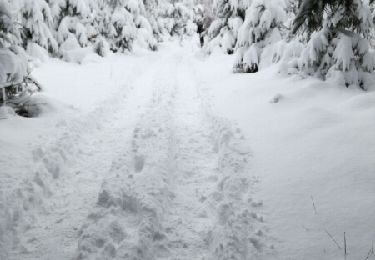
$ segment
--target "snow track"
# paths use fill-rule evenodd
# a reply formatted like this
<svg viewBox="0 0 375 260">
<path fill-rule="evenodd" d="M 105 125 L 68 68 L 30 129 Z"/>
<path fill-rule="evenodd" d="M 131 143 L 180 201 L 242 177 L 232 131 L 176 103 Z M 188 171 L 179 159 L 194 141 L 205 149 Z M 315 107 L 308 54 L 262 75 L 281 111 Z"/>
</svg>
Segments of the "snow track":
<svg viewBox="0 0 375 260">
<path fill-rule="evenodd" d="M 102 104 L 92 115 L 74 122 L 66 122 L 63 136 L 47 148 L 36 149 L 34 153 L 35 164 L 39 164 L 42 170 L 36 172 L 32 187 L 37 187 L 43 195 L 33 216 L 38 220 L 26 228 L 17 231 L 22 238 L 16 250 L 11 253 L 13 259 L 148 259 L 205 259 L 209 260 L 260 259 L 270 248 L 262 215 L 262 202 L 255 200 L 257 178 L 250 168 L 251 152 L 240 129 L 226 119 L 216 116 L 210 109 L 209 101 L 200 88 L 199 73 L 194 70 L 194 55 L 179 47 L 175 52 L 162 51 L 163 58 L 157 60 L 130 82 L 121 95 Z M 99 122 L 92 117 L 102 114 L 106 119 Z M 46 179 L 54 185 L 46 185 Z"/>
<path fill-rule="evenodd" d="M 97 206 L 89 216 L 87 222 L 82 229 L 79 243 L 78 254 L 78 259 L 152 259 L 163 256 L 166 251 L 164 244 L 165 236 L 160 222 L 163 217 L 165 209 L 168 204 L 169 190 L 170 154 L 172 131 L 170 124 L 173 106 L 173 83 L 166 77 L 169 66 L 161 71 L 159 69 L 153 78 L 153 86 L 151 98 L 145 111 L 136 123 L 131 137 L 125 150 L 121 152 L 114 162 L 108 178 L 105 179 L 98 200 Z"/>
</svg>

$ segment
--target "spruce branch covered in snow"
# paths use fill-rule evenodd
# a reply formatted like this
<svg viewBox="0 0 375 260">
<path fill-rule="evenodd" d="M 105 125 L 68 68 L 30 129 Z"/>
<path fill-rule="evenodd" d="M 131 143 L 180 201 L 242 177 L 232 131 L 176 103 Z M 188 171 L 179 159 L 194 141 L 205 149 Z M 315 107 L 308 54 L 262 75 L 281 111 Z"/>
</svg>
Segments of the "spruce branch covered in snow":
<svg viewBox="0 0 375 260">
<path fill-rule="evenodd" d="M 234 66 L 234 70 L 237 72 L 245 72 L 250 73 L 257 72 L 259 67 L 263 50 L 266 46 L 274 44 L 281 40 L 283 35 L 284 23 L 286 20 L 286 6 L 284 0 L 254 0 L 246 11 L 245 21 L 239 29 L 237 47 L 238 47 L 237 56 Z"/>
<path fill-rule="evenodd" d="M 11 11 L 11 7 L 6 0 L 0 0 L 0 87 L 9 87 L 9 91 L 13 91 L 17 88 L 11 86 L 12 82 L 17 84 L 22 82 L 24 77 L 27 75 L 28 70 L 26 58 L 24 54 L 21 49 L 17 46 L 20 42 L 20 38 L 19 27 L 15 22 L 15 14 Z M 0 98 L 3 99 L 3 88 L 1 88 Z"/>
<path fill-rule="evenodd" d="M 245 1 L 239 0 L 214 0 L 214 12 L 215 18 L 212 22 L 207 30 L 207 38 L 208 44 L 206 48 L 208 52 L 211 52 L 214 47 L 218 46 L 223 49 L 226 53 L 230 54 L 234 53 L 237 41 L 238 33 L 240 27 L 245 19 L 246 5 Z"/>
<path fill-rule="evenodd" d="M 10 14 L 6 4 L 4 0 L 1 0 L 0 3 L 0 47 L 4 47 L 3 46 L 5 43 L 7 36 L 8 31 L 10 26 Z"/>
<path fill-rule="evenodd" d="M 371 83 L 375 66 L 375 57 L 370 47 L 370 42 L 372 35 L 374 25 L 369 3 L 361 0 L 308 1 L 306 0 L 301 2 L 299 12 L 294 22 L 293 32 L 306 35 L 307 43 L 298 62 L 298 69 L 304 73 L 310 75 L 314 75 L 325 80 L 330 78 L 345 86 L 356 85 L 366 90 Z"/>
<path fill-rule="evenodd" d="M 7 6 L 7 3 L 3 0 L 1 0 L 0 3 L 0 41 L 1 47 L 4 45 L 7 37 L 7 34 L 10 28 L 11 24 L 11 16 Z"/>
<path fill-rule="evenodd" d="M 130 0 L 111 0 L 109 3 L 109 9 L 112 14 L 112 16 L 109 21 L 109 30 L 108 32 L 111 49 L 116 52 L 132 51 L 134 43 L 144 48 L 156 49 L 157 42 L 154 36 L 154 30 L 147 18 L 146 8 L 142 1 Z"/>
<path fill-rule="evenodd" d="M 1 0 L 0 35 L 0 46 L 19 46 L 31 53 L 43 53 L 36 56 L 46 56 L 44 49 L 54 56 L 58 56 L 68 61 L 80 62 L 87 53 L 94 52 L 101 56 L 105 56 L 110 52 L 131 52 L 138 48 L 156 50 L 159 42 L 175 36 L 192 35 L 197 29 L 197 18 L 201 24 L 201 41 L 206 40 L 205 51 L 209 53 L 218 47 L 228 54 L 236 54 L 234 72 L 255 72 L 273 62 L 279 62 L 287 74 L 296 73 L 318 77 L 324 80 L 332 79 L 345 86 L 356 85 L 366 90 L 373 80 L 373 72 L 375 68 L 375 56 L 373 52 L 374 41 L 374 0 L 248 0 L 214 0 L 211 7 L 207 2 L 198 3 L 204 14 L 194 11 L 197 6 L 197 2 L 189 0 L 143 0 L 17 0 L 11 1 Z M 213 18 L 209 6 L 213 9 Z M 80 58 L 73 58 L 79 54 Z"/>
<path fill-rule="evenodd" d="M 344 86 L 356 85 L 366 90 L 373 82 L 373 73 L 375 68 L 374 41 L 374 0 L 368 0 L 275 0 L 252 0 L 245 3 L 240 1 L 218 0 L 214 2 L 215 18 L 206 33 L 209 40 L 204 49 L 209 53 L 218 46 L 230 54 L 236 51 L 236 60 L 234 66 L 234 72 L 257 72 L 260 67 L 266 66 L 273 62 L 280 62 L 280 68 L 289 74 L 300 73 L 317 77 L 324 80 L 331 79 Z"/>
<path fill-rule="evenodd" d="M 55 30 L 57 31 L 57 39 L 60 46 L 72 36 L 74 36 L 81 47 L 86 47 L 88 44 L 88 27 L 90 24 L 90 10 L 88 4 L 85 0 L 54 0 L 51 6 L 54 19 Z"/>
<path fill-rule="evenodd" d="M 174 21 L 173 26 L 171 32 L 171 36 L 175 35 L 180 36 L 184 34 L 191 33 L 189 25 L 191 25 L 190 23 L 194 16 L 193 14 L 193 10 L 192 8 L 188 8 L 186 5 L 181 2 L 177 2 L 173 3 L 170 10 L 169 11 L 169 15 L 173 20 Z"/>
<path fill-rule="evenodd" d="M 11 9 L 9 3 L 5 0 L 0 0 L 0 48 L 13 46 L 14 45 L 19 43 L 20 39 L 20 35 L 18 27 L 16 23 L 15 22 L 14 15 L 11 11 Z"/>
<path fill-rule="evenodd" d="M 159 26 L 159 33 L 163 34 L 168 38 L 176 36 L 181 37 L 186 34 L 187 35 L 191 35 L 196 32 L 197 29 L 194 23 L 195 15 L 194 10 L 194 6 L 193 2 L 189 0 L 183 1 L 176 1 L 165 1 L 160 3 L 158 24 Z"/>
<path fill-rule="evenodd" d="M 21 33 L 22 45 L 24 49 L 27 49 L 29 43 L 35 43 L 48 50 L 52 53 L 56 53 L 58 48 L 57 42 L 54 37 L 52 29 L 53 21 L 52 14 L 47 2 L 44 0 L 24 0 L 22 1 L 16 1 L 12 2 L 20 16 L 19 20 L 22 27 Z"/>
<path fill-rule="evenodd" d="M 170 34 L 178 28 L 182 28 L 181 33 L 191 33 L 195 30 L 192 24 L 192 6 L 190 1 L 171 3 L 166 0 L 157 1 L 153 0 L 142 1 L 138 0 L 17 0 L 11 1 L 1 0 L 1 12 L 0 37 L 2 45 L 18 45 L 26 49 L 32 48 L 31 53 L 35 52 L 36 45 L 43 48 L 53 55 L 57 55 L 67 60 L 67 51 L 86 52 L 91 48 L 100 55 L 106 55 L 108 47 L 114 52 L 132 51 L 136 47 L 156 50 L 158 41 L 163 41 L 163 34 Z"/>
</svg>

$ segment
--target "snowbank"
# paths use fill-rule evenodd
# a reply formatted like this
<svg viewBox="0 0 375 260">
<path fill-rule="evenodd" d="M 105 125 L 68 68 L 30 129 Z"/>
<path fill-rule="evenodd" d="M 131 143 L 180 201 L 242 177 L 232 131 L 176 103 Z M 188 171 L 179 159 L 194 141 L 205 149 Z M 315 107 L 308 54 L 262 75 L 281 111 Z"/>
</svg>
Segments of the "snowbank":
<svg viewBox="0 0 375 260">
<path fill-rule="evenodd" d="M 99 131 L 98 122 L 104 121 L 109 112 L 102 109 L 99 104 L 109 99 L 109 103 L 113 105 L 113 97 L 117 97 L 116 93 L 126 90 L 128 81 L 131 76 L 135 75 L 133 67 L 140 68 L 145 62 L 143 58 L 127 57 L 123 55 L 114 55 L 106 60 L 102 59 L 97 63 L 91 63 L 80 66 L 51 58 L 33 71 L 33 76 L 39 80 L 44 87 L 43 93 L 35 95 L 34 99 L 41 103 L 46 103 L 46 110 L 37 118 L 21 118 L 5 108 L 0 111 L 0 147 L 5 148 L 0 150 L 0 259 L 9 259 L 11 251 L 18 250 L 16 259 L 23 258 L 22 254 L 26 254 L 34 249 L 32 245 L 39 237 L 27 242 L 22 234 L 37 222 L 40 211 L 44 212 L 49 200 L 56 193 L 59 180 L 65 178 L 68 161 L 72 161 L 84 152 L 78 141 L 82 139 L 82 133 L 86 133 L 90 129 Z M 5 56 L 13 59 L 14 55 L 7 52 Z M 123 98 L 120 94 L 117 102 L 122 103 Z M 12 72 L 18 69 L 15 63 Z M 107 108 L 112 109 L 108 104 Z"/>
<path fill-rule="evenodd" d="M 375 93 L 352 89 L 346 89 L 334 84 L 312 79 L 302 79 L 298 77 L 284 78 L 277 74 L 278 69 L 274 66 L 254 75 L 234 75 L 227 69 L 233 58 L 220 55 L 215 55 L 195 65 L 204 84 L 202 87 L 215 103 L 215 110 L 223 115 L 236 120 L 250 141 L 254 154 L 252 170 L 260 176 L 261 184 L 260 196 L 264 200 L 266 220 L 272 235 L 280 242 L 275 245 L 277 255 L 269 259 L 343 259 L 343 236 L 346 231 L 348 251 L 347 259 L 365 259 L 375 237 L 374 207 L 375 203 L 375 160 Z"/>
</svg>

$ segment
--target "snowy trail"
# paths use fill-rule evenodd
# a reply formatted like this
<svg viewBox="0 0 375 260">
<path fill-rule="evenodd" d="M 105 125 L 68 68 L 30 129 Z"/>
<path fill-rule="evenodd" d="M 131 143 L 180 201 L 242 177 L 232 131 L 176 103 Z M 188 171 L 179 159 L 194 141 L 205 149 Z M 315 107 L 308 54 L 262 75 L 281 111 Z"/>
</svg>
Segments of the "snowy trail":
<svg viewBox="0 0 375 260">
<path fill-rule="evenodd" d="M 78 232 L 82 221 L 86 219 L 90 209 L 95 206 L 102 181 L 108 171 L 112 166 L 112 159 L 129 145 L 118 140 L 126 140 L 130 139 L 133 121 L 142 110 L 142 106 L 149 98 L 147 88 L 151 87 L 151 82 L 143 79 L 141 83 L 134 76 L 133 80 L 128 78 L 120 92 L 104 101 L 92 112 L 71 121 L 63 121 L 58 124 L 59 131 L 57 139 L 49 144 L 43 144 L 33 152 L 34 163 L 37 165 L 34 178 L 23 190 L 31 190 L 21 197 L 37 198 L 39 201 L 33 205 L 38 210 L 30 212 L 26 211 L 23 217 L 27 223 L 19 226 L 24 232 L 18 236 L 20 240 L 8 258 L 13 259 L 72 259 L 77 247 Z M 153 72 L 149 69 L 144 71 L 147 77 Z M 42 201 L 39 200 L 39 195 L 34 193 L 42 193 Z M 134 71 L 140 71 L 140 67 L 135 67 Z M 41 189 L 35 192 L 35 186 Z"/>
<path fill-rule="evenodd" d="M 255 258 L 264 247 L 262 235 L 264 231 L 259 232 L 263 226 L 253 206 L 260 208 L 261 204 L 252 202 L 252 192 L 254 180 L 249 166 L 250 150 L 242 136 L 240 129 L 234 127 L 228 120 L 218 117 L 209 109 L 209 105 L 199 88 L 199 82 L 191 58 L 184 57 L 179 69 L 176 99 L 179 101 L 176 105 L 174 121 L 175 132 L 174 163 L 174 184 L 173 197 L 166 221 L 171 252 L 170 259 L 244 259 Z"/>
<path fill-rule="evenodd" d="M 56 179 L 54 187 L 44 187 L 50 190 L 36 215 L 37 222 L 22 233 L 22 256 L 18 250 L 13 252 L 11 259 L 155 259 L 240 259 L 260 259 L 269 252 L 271 246 L 261 214 L 263 202 L 255 200 L 257 177 L 251 170 L 251 151 L 240 129 L 228 120 L 215 115 L 210 108 L 209 100 L 200 87 L 200 78 L 205 76 L 194 69 L 195 56 L 184 48 L 178 48 L 174 51 L 163 50 L 157 58 L 131 80 L 121 94 L 106 101 L 89 117 L 75 124 L 67 122 L 66 133 L 50 150 L 61 148 L 64 152 L 71 151 L 74 156 L 66 155 L 64 165 L 67 165 L 63 176 Z M 48 157 L 52 152 L 41 149 L 35 152 L 36 161 L 55 161 Z M 109 115 L 101 122 L 96 122 L 94 115 Z M 62 148 L 70 145 L 77 147 L 78 151 Z M 52 164 L 51 169 L 59 169 Z"/>
</svg>

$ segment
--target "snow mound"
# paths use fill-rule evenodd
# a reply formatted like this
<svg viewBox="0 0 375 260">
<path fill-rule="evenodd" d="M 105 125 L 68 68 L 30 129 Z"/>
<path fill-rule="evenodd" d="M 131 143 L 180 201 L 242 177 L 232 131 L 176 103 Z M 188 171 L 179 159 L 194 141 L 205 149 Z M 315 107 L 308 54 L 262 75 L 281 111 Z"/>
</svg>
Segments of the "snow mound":
<svg viewBox="0 0 375 260">
<path fill-rule="evenodd" d="M 48 55 L 48 51 L 41 47 L 37 44 L 33 43 L 29 43 L 26 51 L 28 55 L 32 57 L 34 59 L 34 63 L 35 63 L 38 65 L 42 63 L 47 61 L 49 57 Z"/>
<path fill-rule="evenodd" d="M 18 83 L 22 82 L 28 71 L 27 59 L 21 54 L 16 54 L 8 49 L 2 48 L 0 51 L 0 84 L 2 85 L 8 83 Z"/>
<path fill-rule="evenodd" d="M 65 62 L 70 62 L 79 64 L 96 62 L 100 59 L 99 55 L 104 56 L 108 55 L 108 44 L 104 41 L 98 41 L 97 45 L 93 47 L 86 47 L 82 48 L 74 35 L 70 34 L 68 37 L 60 47 L 60 54 Z"/>
</svg>

